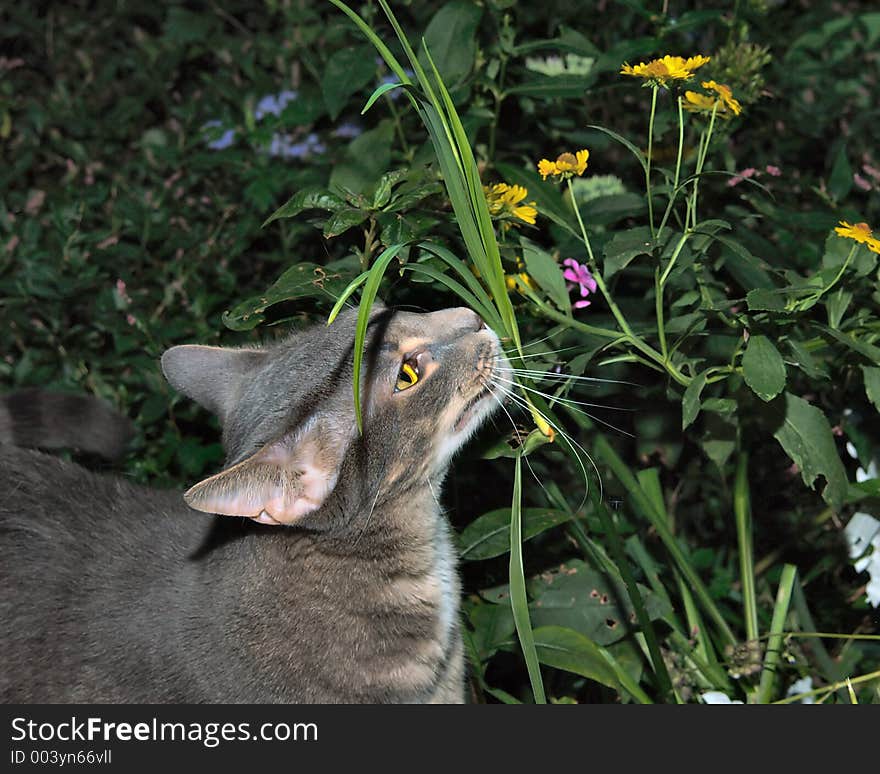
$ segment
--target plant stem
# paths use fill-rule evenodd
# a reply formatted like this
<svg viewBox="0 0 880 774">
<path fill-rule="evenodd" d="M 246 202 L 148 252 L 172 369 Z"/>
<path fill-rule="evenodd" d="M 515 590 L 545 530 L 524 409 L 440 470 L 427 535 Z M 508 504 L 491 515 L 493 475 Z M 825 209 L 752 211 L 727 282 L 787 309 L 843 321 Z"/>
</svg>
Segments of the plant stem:
<svg viewBox="0 0 880 774">
<path fill-rule="evenodd" d="M 656 315 L 658 336 L 660 343 L 662 356 L 665 364 L 668 361 L 668 350 L 665 332 L 663 302 L 663 288 L 660 279 L 660 272 L 659 266 L 655 268 L 655 311 Z"/>
<path fill-rule="evenodd" d="M 705 161 L 714 127 L 718 106 L 718 102 L 716 101 L 713 108 L 708 128 L 701 139 L 698 155 L 697 164 L 695 171 L 695 179 L 690 208 L 691 222 L 691 229 L 695 229 L 697 225 L 697 207 L 699 180 Z"/>
<path fill-rule="evenodd" d="M 810 296 L 808 300 L 814 303 L 820 299 L 825 294 L 833 288 L 841 278 L 846 269 L 849 265 L 859 245 L 854 243 L 845 261 L 842 265 L 836 276 L 828 286 L 824 288 L 814 296 Z"/>
<path fill-rule="evenodd" d="M 651 185 L 651 174 L 653 139 L 653 130 L 657 100 L 658 86 L 654 85 L 652 88 L 652 98 L 649 125 L 647 155 L 645 171 L 646 183 L 646 189 L 649 217 L 649 223 L 652 239 L 655 235 L 653 205 Z"/>
<path fill-rule="evenodd" d="M 679 126 L 679 136 L 676 166 L 673 186 L 665 212 L 657 232 L 657 239 L 659 240 L 672 209 L 677 196 L 680 178 L 681 165 L 683 154 L 684 123 L 681 96 L 679 95 L 677 99 Z"/>
</svg>

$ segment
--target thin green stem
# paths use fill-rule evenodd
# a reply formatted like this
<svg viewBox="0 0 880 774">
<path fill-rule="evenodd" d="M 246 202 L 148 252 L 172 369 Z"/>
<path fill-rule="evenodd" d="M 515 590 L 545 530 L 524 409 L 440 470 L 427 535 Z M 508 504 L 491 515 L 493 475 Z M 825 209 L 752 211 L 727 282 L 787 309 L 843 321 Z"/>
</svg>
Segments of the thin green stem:
<svg viewBox="0 0 880 774">
<path fill-rule="evenodd" d="M 686 242 L 691 235 L 691 232 L 686 230 L 682 235 L 673 251 L 672 255 L 668 264 L 659 280 L 659 287 L 662 290 Z"/>
<path fill-rule="evenodd" d="M 652 88 L 652 98 L 649 122 L 647 156 L 645 170 L 647 203 L 648 203 L 649 223 L 652 239 L 655 235 L 653 206 L 651 182 L 652 151 L 653 149 L 653 129 L 655 117 L 658 88 L 655 84 Z"/>
<path fill-rule="evenodd" d="M 698 191 L 700 179 L 709 147 L 714 128 L 718 106 L 718 102 L 716 101 L 713 108 L 708 128 L 701 139 L 696 168 L 695 173 L 694 187 L 692 195 L 690 210 L 691 220 L 691 229 L 695 229 L 698 223 L 697 214 Z"/>
<path fill-rule="evenodd" d="M 665 364 L 668 361 L 668 350 L 665 332 L 663 301 L 663 288 L 660 279 L 660 271 L 659 266 L 655 268 L 655 311 L 657 323 L 658 338 L 660 342 L 662 356 Z"/>
<path fill-rule="evenodd" d="M 680 173 L 683 154 L 684 124 L 681 96 L 679 95 L 677 100 L 679 127 L 679 137 L 675 173 L 673 187 L 670 193 L 669 201 L 666 208 L 657 233 L 657 239 L 659 240 L 673 207 L 678 193 L 680 177 Z"/>
<path fill-rule="evenodd" d="M 858 247 L 858 244 L 854 243 L 845 261 L 835 277 L 830 284 L 814 295 L 810 296 L 808 300 L 814 303 L 820 299 L 825 294 L 833 288 L 841 278 L 849 265 Z M 803 300 L 800 304 L 804 304 Z"/>
<path fill-rule="evenodd" d="M 880 670 L 853 678 L 849 678 L 806 692 L 797 694 L 772 703 L 775 704 L 789 704 L 797 702 L 808 697 L 812 697 L 824 694 L 823 699 L 829 694 L 837 690 L 853 685 L 869 682 L 876 680 L 880 680 Z"/>
</svg>

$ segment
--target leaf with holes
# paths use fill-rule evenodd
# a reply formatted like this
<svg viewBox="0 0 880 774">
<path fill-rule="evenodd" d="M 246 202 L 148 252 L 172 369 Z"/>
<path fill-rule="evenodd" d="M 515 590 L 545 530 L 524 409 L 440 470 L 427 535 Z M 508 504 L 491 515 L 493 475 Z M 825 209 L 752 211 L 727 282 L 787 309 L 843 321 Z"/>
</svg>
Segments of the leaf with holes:
<svg viewBox="0 0 880 774">
<path fill-rule="evenodd" d="M 562 626 L 576 630 L 601 645 L 607 645 L 622 638 L 635 627 L 635 615 L 622 580 L 618 577 L 612 578 L 591 568 L 584 561 L 574 560 L 565 563 L 558 568 L 531 579 L 529 587 L 533 601 L 530 607 L 533 626 Z M 668 606 L 655 594 L 643 586 L 638 585 L 651 621 L 668 614 Z"/>
</svg>

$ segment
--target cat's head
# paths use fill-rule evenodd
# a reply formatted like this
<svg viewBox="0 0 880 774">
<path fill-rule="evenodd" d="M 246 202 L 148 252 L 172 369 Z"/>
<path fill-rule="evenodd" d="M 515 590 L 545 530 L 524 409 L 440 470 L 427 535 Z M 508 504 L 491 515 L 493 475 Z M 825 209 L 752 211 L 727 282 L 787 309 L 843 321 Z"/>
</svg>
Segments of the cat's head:
<svg viewBox="0 0 880 774">
<path fill-rule="evenodd" d="M 248 517 L 267 524 L 295 524 L 319 510 L 337 489 L 350 488 L 348 502 L 375 490 L 376 496 L 442 476 L 452 456 L 498 404 L 487 388 L 493 372 L 503 360 L 499 339 L 472 310 L 459 308 L 423 314 L 375 308 L 370 319 L 361 378 L 363 435 L 357 433 L 352 382 L 356 310 L 345 311 L 331 326 L 317 325 L 263 348 L 230 349 L 192 345 L 172 347 L 162 357 L 163 372 L 174 387 L 220 417 L 228 464 L 221 472 L 197 484 L 184 495 L 191 507 L 205 512 Z"/>
</svg>

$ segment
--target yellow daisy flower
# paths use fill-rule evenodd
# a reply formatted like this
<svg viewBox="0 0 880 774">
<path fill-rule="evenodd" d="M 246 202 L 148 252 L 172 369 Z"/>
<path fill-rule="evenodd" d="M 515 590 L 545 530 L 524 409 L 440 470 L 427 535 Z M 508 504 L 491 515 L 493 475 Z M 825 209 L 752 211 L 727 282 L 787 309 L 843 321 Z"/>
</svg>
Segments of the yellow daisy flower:
<svg viewBox="0 0 880 774">
<path fill-rule="evenodd" d="M 535 225 L 537 212 L 533 202 L 527 203 L 522 203 L 528 194 L 528 190 L 523 186 L 500 183 L 484 189 L 490 214 L 496 218 L 513 217 L 531 225 Z"/>
<path fill-rule="evenodd" d="M 835 228 L 835 232 L 842 237 L 851 239 L 861 244 L 865 244 L 872 252 L 880 254 L 880 239 L 873 237 L 872 229 L 864 222 L 854 224 L 850 224 L 845 221 L 840 221 L 840 226 Z"/>
<path fill-rule="evenodd" d="M 644 78 L 647 85 L 661 86 L 666 87 L 670 81 L 683 80 L 690 80 L 693 76 L 695 71 L 710 61 L 710 57 L 699 55 L 687 59 L 677 56 L 667 55 L 659 59 L 633 66 L 625 63 L 619 73 L 626 75 Z"/>
<path fill-rule="evenodd" d="M 575 175 L 582 176 L 587 167 L 587 161 L 589 157 L 589 152 L 586 148 L 573 153 L 565 152 L 559 155 L 555 162 L 544 158 L 538 162 L 538 170 L 544 180 L 549 176 L 558 177 L 562 179 L 571 177 Z"/>
<path fill-rule="evenodd" d="M 715 110 L 716 115 L 727 120 L 741 113 L 741 104 L 733 96 L 730 88 L 723 84 L 719 84 L 714 81 L 705 81 L 701 84 L 704 89 L 714 92 L 714 96 L 686 90 L 682 107 L 690 112 L 705 113 L 711 113 Z"/>
</svg>

